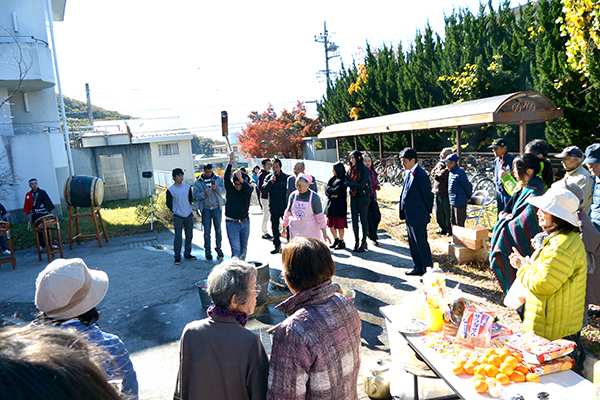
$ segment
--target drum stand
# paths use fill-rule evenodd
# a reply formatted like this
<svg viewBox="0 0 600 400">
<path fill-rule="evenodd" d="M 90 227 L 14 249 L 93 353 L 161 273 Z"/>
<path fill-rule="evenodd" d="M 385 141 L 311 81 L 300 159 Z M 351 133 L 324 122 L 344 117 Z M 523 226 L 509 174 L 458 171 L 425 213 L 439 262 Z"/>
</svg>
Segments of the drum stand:
<svg viewBox="0 0 600 400">
<path fill-rule="evenodd" d="M 69 225 L 70 249 L 73 250 L 73 242 L 76 241 L 79 245 L 82 238 L 96 238 L 101 248 L 103 245 L 101 236 L 104 236 L 106 242 L 109 241 L 105 226 L 101 216 L 100 206 L 95 207 L 91 207 L 89 213 L 79 213 L 79 207 L 68 205 L 69 217 Z M 95 234 L 89 234 L 85 235 L 80 233 L 79 218 L 82 217 L 91 217 L 94 223 L 95 230 Z M 75 220 L 76 231 L 76 235 L 73 235 L 73 220 Z M 99 228 L 98 219 L 103 231 L 100 232 Z"/>
<path fill-rule="evenodd" d="M 149 194 L 150 206 L 150 212 L 143 222 L 142 223 L 142 227 L 148 220 L 149 217 L 150 219 L 150 230 L 153 231 L 153 226 L 154 218 L 161 221 L 164 225 L 167 225 L 166 221 L 163 219 L 153 211 L 153 196 L 151 192 L 150 194 L 150 189 L 149 178 L 147 178 L 147 190 Z"/>
<path fill-rule="evenodd" d="M 7 244 L 8 249 L 10 252 L 10 257 L 4 257 L 0 254 L 0 264 L 5 263 L 11 262 L 14 270 L 16 267 L 16 263 L 13 246 L 12 239 L 10 233 L 10 225 L 8 222 L 0 221 L 0 235 L 5 236 Z"/>
<path fill-rule="evenodd" d="M 34 232 L 36 240 L 39 261 L 41 262 L 43 253 L 47 253 L 48 262 L 52 261 L 56 254 L 60 254 L 60 258 L 64 258 L 61 235 L 60 230 L 60 226 L 58 218 L 51 214 L 48 214 L 37 219 L 34 223 Z M 52 231 L 56 231 L 57 234 L 58 246 L 53 245 L 52 235 Z M 45 250 L 40 247 L 41 244 L 39 234 L 42 234 L 44 238 Z"/>
</svg>

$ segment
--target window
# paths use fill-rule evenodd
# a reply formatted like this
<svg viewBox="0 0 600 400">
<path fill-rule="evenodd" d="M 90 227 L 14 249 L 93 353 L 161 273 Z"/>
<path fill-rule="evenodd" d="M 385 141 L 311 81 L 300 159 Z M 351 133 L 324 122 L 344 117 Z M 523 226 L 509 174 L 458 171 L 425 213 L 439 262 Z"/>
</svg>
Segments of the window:
<svg viewBox="0 0 600 400">
<path fill-rule="evenodd" d="M 178 156 L 179 154 L 179 148 L 178 143 L 170 143 L 166 144 L 159 144 L 158 147 L 159 153 L 159 157 L 174 156 Z"/>
</svg>

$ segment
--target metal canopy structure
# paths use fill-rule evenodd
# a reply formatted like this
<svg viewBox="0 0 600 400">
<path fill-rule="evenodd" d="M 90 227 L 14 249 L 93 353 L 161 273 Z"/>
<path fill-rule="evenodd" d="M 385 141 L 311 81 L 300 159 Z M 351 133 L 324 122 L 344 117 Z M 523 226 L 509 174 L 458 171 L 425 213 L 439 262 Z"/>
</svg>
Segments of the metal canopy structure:
<svg viewBox="0 0 600 400">
<path fill-rule="evenodd" d="M 498 96 L 442 106 L 404 112 L 332 125 L 324 128 L 318 136 L 319 139 L 338 139 L 348 137 L 355 137 L 355 147 L 357 143 L 356 136 L 379 134 L 380 157 L 382 152 L 381 135 L 383 134 L 434 129 L 456 129 L 459 156 L 460 154 L 460 128 L 492 124 L 513 125 L 520 125 L 520 151 L 523 152 L 526 142 L 526 124 L 543 122 L 563 117 L 563 111 L 557 108 L 552 101 L 540 93 L 529 91 L 522 91 Z M 411 134 L 411 142 L 414 148 L 414 139 Z"/>
</svg>

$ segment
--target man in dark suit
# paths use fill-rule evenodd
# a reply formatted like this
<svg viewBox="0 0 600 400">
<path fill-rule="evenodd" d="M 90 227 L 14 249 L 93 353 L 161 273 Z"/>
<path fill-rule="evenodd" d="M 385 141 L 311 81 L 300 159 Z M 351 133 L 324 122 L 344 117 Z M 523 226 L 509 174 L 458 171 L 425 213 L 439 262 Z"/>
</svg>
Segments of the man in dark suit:
<svg viewBox="0 0 600 400">
<path fill-rule="evenodd" d="M 430 181 L 428 175 L 417 163 L 417 153 L 415 149 L 407 147 L 400 152 L 401 163 L 405 171 L 405 176 L 403 189 L 400 201 L 400 220 L 406 220 L 410 251 L 414 264 L 413 269 L 405 273 L 409 275 L 422 276 L 426 271 L 426 267 L 433 265 L 430 247 L 427 238 L 427 225 L 430 221 L 430 216 L 433 206 L 433 196 Z"/>
</svg>

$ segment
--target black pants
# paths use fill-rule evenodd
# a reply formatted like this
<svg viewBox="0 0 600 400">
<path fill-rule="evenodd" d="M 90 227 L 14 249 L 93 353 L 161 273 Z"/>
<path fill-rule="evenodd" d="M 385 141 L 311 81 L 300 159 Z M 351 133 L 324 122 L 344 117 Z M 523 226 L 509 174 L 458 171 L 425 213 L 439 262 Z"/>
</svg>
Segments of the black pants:
<svg viewBox="0 0 600 400">
<path fill-rule="evenodd" d="M 381 214 L 379 209 L 378 204 L 376 199 L 371 198 L 368 207 L 368 212 L 367 216 L 368 222 L 368 236 L 371 240 L 376 241 L 378 240 L 377 232 L 379 224 L 381 220 Z"/>
<path fill-rule="evenodd" d="M 467 215 L 466 209 L 466 205 L 462 206 L 451 206 L 452 214 L 452 216 L 451 220 L 453 226 L 454 225 L 464 227 Z"/>
<path fill-rule="evenodd" d="M 577 346 L 574 352 L 569 355 L 574 358 L 574 365 L 572 368 L 573 372 L 580 373 L 584 370 L 584 364 L 586 357 L 585 351 L 583 347 L 580 339 L 581 331 L 580 331 L 575 334 L 566 336 L 565 335 L 564 339 L 569 340 L 575 342 Z"/>
<path fill-rule="evenodd" d="M 451 213 L 449 200 L 448 195 L 439 194 L 435 194 L 436 216 L 437 222 L 443 234 L 451 234 Z"/>
<path fill-rule="evenodd" d="M 370 199 L 369 195 L 365 195 L 358 197 L 351 197 L 351 216 L 353 229 L 356 242 L 358 244 L 360 237 L 359 224 L 358 220 L 360 214 L 360 222 L 362 226 L 362 241 L 366 241 L 368 233 L 368 211 Z"/>
<path fill-rule="evenodd" d="M 427 235 L 427 224 L 412 225 L 406 222 L 407 231 L 409 242 L 409 246 L 411 257 L 413 260 L 415 269 L 421 272 L 425 272 L 427 267 L 433 266 L 432 257 Z"/>
<path fill-rule="evenodd" d="M 34 227 L 35 227 L 35 221 L 44 216 L 48 215 L 48 213 L 43 214 L 39 214 L 33 213 L 31 217 L 31 220 Z M 38 232 L 39 241 L 40 243 L 40 247 L 44 248 L 46 246 L 45 239 L 43 232 Z M 50 238 L 51 243 L 49 244 L 52 245 L 52 239 Z"/>
<path fill-rule="evenodd" d="M 276 249 L 277 248 L 281 245 L 281 241 L 279 229 L 280 221 L 283 217 L 283 213 L 277 213 L 272 210 L 271 211 L 271 223 L 272 225 L 273 243 Z"/>
</svg>

